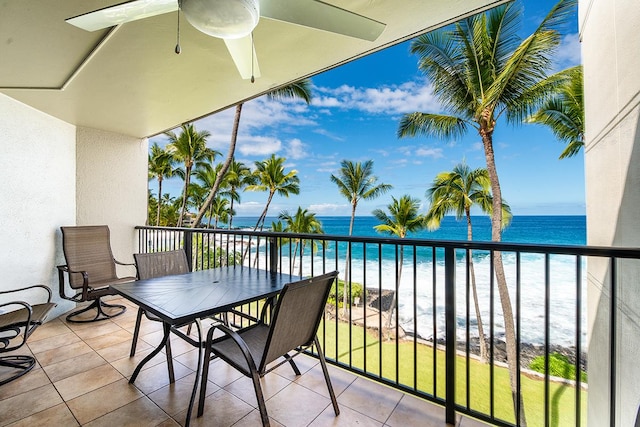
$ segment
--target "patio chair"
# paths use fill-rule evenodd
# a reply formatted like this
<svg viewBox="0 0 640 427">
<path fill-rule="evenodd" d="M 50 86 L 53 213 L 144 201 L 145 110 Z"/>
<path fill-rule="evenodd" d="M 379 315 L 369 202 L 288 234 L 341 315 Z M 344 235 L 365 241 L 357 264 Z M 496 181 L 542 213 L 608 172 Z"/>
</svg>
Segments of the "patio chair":
<svg viewBox="0 0 640 427">
<path fill-rule="evenodd" d="M 134 258 L 136 266 L 138 279 L 146 279 L 170 275 L 188 273 L 190 270 L 188 265 L 186 253 L 182 248 L 178 250 L 150 253 L 142 253 L 134 254 Z M 161 319 L 139 307 L 137 315 L 132 344 L 130 352 L 130 357 L 134 356 L 138 340 L 140 327 L 143 314 L 148 320 L 161 322 Z M 171 348 L 169 339 L 166 344 L 166 353 L 169 372 L 170 382 L 173 383 L 174 379 Z"/>
<path fill-rule="evenodd" d="M 266 303 L 263 307 L 260 321 L 248 327 L 235 331 L 222 324 L 213 326 L 208 330 L 205 348 L 205 362 L 201 381 L 198 416 L 202 416 L 210 361 L 218 357 L 246 376 L 252 379 L 261 416 L 263 426 L 269 426 L 269 420 L 259 378 L 285 363 L 289 363 L 297 376 L 301 373 L 292 358 L 314 344 L 320 362 L 336 416 L 339 415 L 339 409 L 322 350 L 316 332 L 322 317 L 330 289 L 338 275 L 337 271 L 297 282 L 286 284 L 282 290 L 273 309 L 270 325 L 265 323 L 266 314 L 270 309 Z M 215 330 L 221 330 L 225 334 L 215 339 L 213 337 Z M 285 358 L 279 363 L 271 364 L 281 357 Z"/>
<path fill-rule="evenodd" d="M 49 312 L 57 305 L 51 302 L 52 292 L 46 285 L 35 285 L 18 289 L 0 292 L 0 296 L 4 302 L 4 295 L 41 289 L 47 290 L 47 298 L 45 303 L 29 304 L 22 299 L 7 302 L 0 304 L 0 353 L 10 352 L 18 349 L 24 345 L 35 329 L 43 323 Z M 0 386 L 16 379 L 27 373 L 34 367 L 36 362 L 34 357 L 30 355 L 13 355 L 0 356 Z M 7 373 L 2 368 L 10 368 Z M 16 298 L 11 295 L 10 299 Z"/>
<path fill-rule="evenodd" d="M 108 287 L 110 285 L 134 281 L 135 277 L 118 277 L 116 273 L 116 265 L 135 265 L 130 263 L 122 263 L 114 259 L 110 244 L 110 230 L 105 224 L 98 226 L 75 226 L 61 227 L 63 239 L 63 249 L 67 265 L 57 266 L 59 279 L 59 291 L 62 298 L 78 303 L 92 301 L 89 305 L 66 316 L 68 322 L 81 323 L 105 320 L 119 315 L 125 312 L 126 306 L 106 303 L 100 299 L 105 296 L 116 294 Z M 68 296 L 65 291 L 65 272 L 68 279 L 69 284 L 75 294 Z M 96 316 L 86 319 L 78 316 L 96 308 Z"/>
</svg>

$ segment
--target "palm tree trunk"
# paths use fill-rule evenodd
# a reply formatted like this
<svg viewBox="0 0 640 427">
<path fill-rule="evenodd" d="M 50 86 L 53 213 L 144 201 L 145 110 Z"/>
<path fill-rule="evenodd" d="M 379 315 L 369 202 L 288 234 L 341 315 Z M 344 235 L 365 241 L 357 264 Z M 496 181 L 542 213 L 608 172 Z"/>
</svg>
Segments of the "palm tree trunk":
<svg viewBox="0 0 640 427">
<path fill-rule="evenodd" d="M 234 199 L 232 196 L 230 199 L 229 219 L 228 229 L 230 230 L 232 229 L 233 213 Z M 232 190 L 233 192 L 233 187 Z"/>
<path fill-rule="evenodd" d="M 351 259 L 351 250 L 349 242 L 347 242 L 347 251 L 345 269 L 345 280 L 343 290 L 343 303 L 342 316 L 346 318 L 346 313 L 348 302 L 348 286 L 351 281 L 351 271 L 350 267 Z M 352 236 L 357 203 L 352 203 L 352 209 L 350 221 L 349 232 L 349 236 Z"/>
<path fill-rule="evenodd" d="M 394 311 L 396 307 L 397 301 L 397 296 L 399 289 L 402 273 L 403 264 L 404 250 L 403 246 L 401 244 L 400 249 L 400 254 L 399 263 L 397 267 L 397 283 L 396 290 L 394 291 L 388 316 L 386 328 L 390 330 Z"/>
<path fill-rule="evenodd" d="M 474 306 L 478 325 L 479 342 L 480 352 L 480 357 L 483 362 L 487 362 L 487 345 L 484 333 L 479 304 L 475 274 L 472 255 L 472 251 L 470 249 L 468 253 L 469 261 L 469 272 L 471 280 L 471 285 L 474 302 Z M 468 230 L 467 237 L 468 241 L 473 241 L 472 232 L 472 226 L 470 214 L 470 208 L 465 208 L 466 214 Z"/>
<path fill-rule="evenodd" d="M 218 190 L 224 176 L 233 160 L 234 156 L 241 113 L 243 104 L 237 104 L 235 113 L 230 145 L 228 154 L 225 162 L 217 174 L 215 183 L 208 196 L 198 213 L 195 220 L 194 226 L 200 222 L 206 211 L 206 210 L 211 204 Z"/>
<path fill-rule="evenodd" d="M 162 176 L 158 176 L 158 200 L 157 213 L 156 226 L 159 226 L 160 224 L 161 207 L 162 203 L 162 195 L 161 191 L 162 187 Z"/>
<path fill-rule="evenodd" d="M 187 195 L 188 188 L 190 183 L 191 167 L 185 165 L 185 183 L 183 191 L 183 198 L 180 213 L 178 220 L 177 227 L 181 227 L 182 225 L 186 207 Z M 197 220 L 193 226 L 199 222 Z"/>
<path fill-rule="evenodd" d="M 507 359 L 514 406 L 514 410 L 520 421 L 521 426 L 526 427 L 526 422 L 524 404 L 521 393 L 518 403 L 518 362 L 517 358 L 515 326 L 511 302 L 502 260 L 501 252 L 494 252 L 494 269 L 504 318 Z M 495 162 L 495 158 L 492 143 L 492 137 L 493 129 L 481 128 L 480 133 L 483 142 L 488 172 L 490 177 L 493 199 L 491 220 L 492 226 L 492 241 L 500 242 L 502 229 L 502 201 L 500 185 Z M 517 415 L 518 405 L 521 409 Z"/>
</svg>

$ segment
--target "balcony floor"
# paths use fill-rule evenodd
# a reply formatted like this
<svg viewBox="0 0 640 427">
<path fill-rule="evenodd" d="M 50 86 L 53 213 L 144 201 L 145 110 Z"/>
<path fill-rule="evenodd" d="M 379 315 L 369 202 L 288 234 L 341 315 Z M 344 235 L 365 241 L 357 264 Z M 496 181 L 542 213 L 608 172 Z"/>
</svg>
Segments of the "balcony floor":
<svg viewBox="0 0 640 427">
<path fill-rule="evenodd" d="M 129 353 L 137 308 L 126 301 L 117 300 L 128 306 L 126 313 L 111 320 L 87 324 L 66 323 L 63 315 L 38 328 L 18 354 L 32 353 L 39 362 L 32 371 L 19 379 L 0 387 L 0 425 L 23 426 L 178 426 L 184 424 L 197 361 L 197 350 L 176 336 L 171 337 L 176 381 L 173 385 L 168 382 L 166 355 L 162 352 L 149 362 L 132 386 L 128 381 L 136 365 L 162 339 L 161 324 L 144 319 L 136 355 L 130 359 Z M 263 389 L 272 426 L 446 426 L 443 408 L 334 367 L 328 367 L 342 414 L 335 417 L 318 362 L 311 357 L 301 356 L 295 359 L 303 375 L 296 378 L 288 365 L 282 366 L 263 378 Z M 192 419 L 191 425 L 242 426 L 257 426 L 260 421 L 251 381 L 219 360 L 211 364 L 204 417 Z M 466 427 L 486 425 L 475 420 L 459 416 L 456 425 Z"/>
</svg>

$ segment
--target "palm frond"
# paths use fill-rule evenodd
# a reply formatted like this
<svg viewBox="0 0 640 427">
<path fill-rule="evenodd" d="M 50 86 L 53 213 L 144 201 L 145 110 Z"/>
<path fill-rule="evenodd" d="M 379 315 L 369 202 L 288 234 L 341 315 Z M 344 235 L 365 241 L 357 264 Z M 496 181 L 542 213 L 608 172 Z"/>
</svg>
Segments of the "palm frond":
<svg viewBox="0 0 640 427">
<path fill-rule="evenodd" d="M 438 114 L 433 114 L 418 112 L 403 114 L 398 129 L 397 136 L 401 138 L 403 137 L 420 135 L 429 136 L 446 139 L 453 138 L 458 138 L 464 135 L 468 131 L 469 122 L 461 118 L 454 116 Z"/>
</svg>

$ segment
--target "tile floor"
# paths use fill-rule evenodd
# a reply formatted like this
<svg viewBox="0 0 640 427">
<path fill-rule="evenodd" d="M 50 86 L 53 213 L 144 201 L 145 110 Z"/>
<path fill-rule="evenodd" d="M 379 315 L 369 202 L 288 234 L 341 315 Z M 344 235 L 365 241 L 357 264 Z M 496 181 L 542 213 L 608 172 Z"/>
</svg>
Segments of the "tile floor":
<svg viewBox="0 0 640 427">
<path fill-rule="evenodd" d="M 127 382 L 138 362 L 153 349 L 162 336 L 161 324 L 144 320 L 136 355 L 130 359 L 129 353 L 137 308 L 126 301 L 117 300 L 128 306 L 127 313 L 110 320 L 87 324 L 68 324 L 62 316 L 39 327 L 30 338 L 27 345 L 15 352 L 21 354 L 33 353 L 39 363 L 32 371 L 19 379 L 0 387 L 0 426 L 169 426 L 179 426 L 184 424 L 197 361 L 197 351 L 178 337 L 172 335 L 172 347 L 176 380 L 175 384 L 169 384 L 165 354 L 161 353 L 149 362 L 132 385 Z M 331 366 L 330 374 L 341 412 L 337 418 L 334 414 L 319 364 L 313 358 L 301 356 L 296 359 L 302 375 L 296 378 L 289 366 L 282 366 L 263 378 L 263 389 L 272 426 L 445 426 L 443 408 Z M 261 425 L 251 381 L 219 360 L 211 364 L 204 415 L 199 419 L 193 415 L 191 426 L 254 426 Z M 464 427 L 485 425 L 469 418 L 459 417 L 456 425 Z"/>
</svg>

